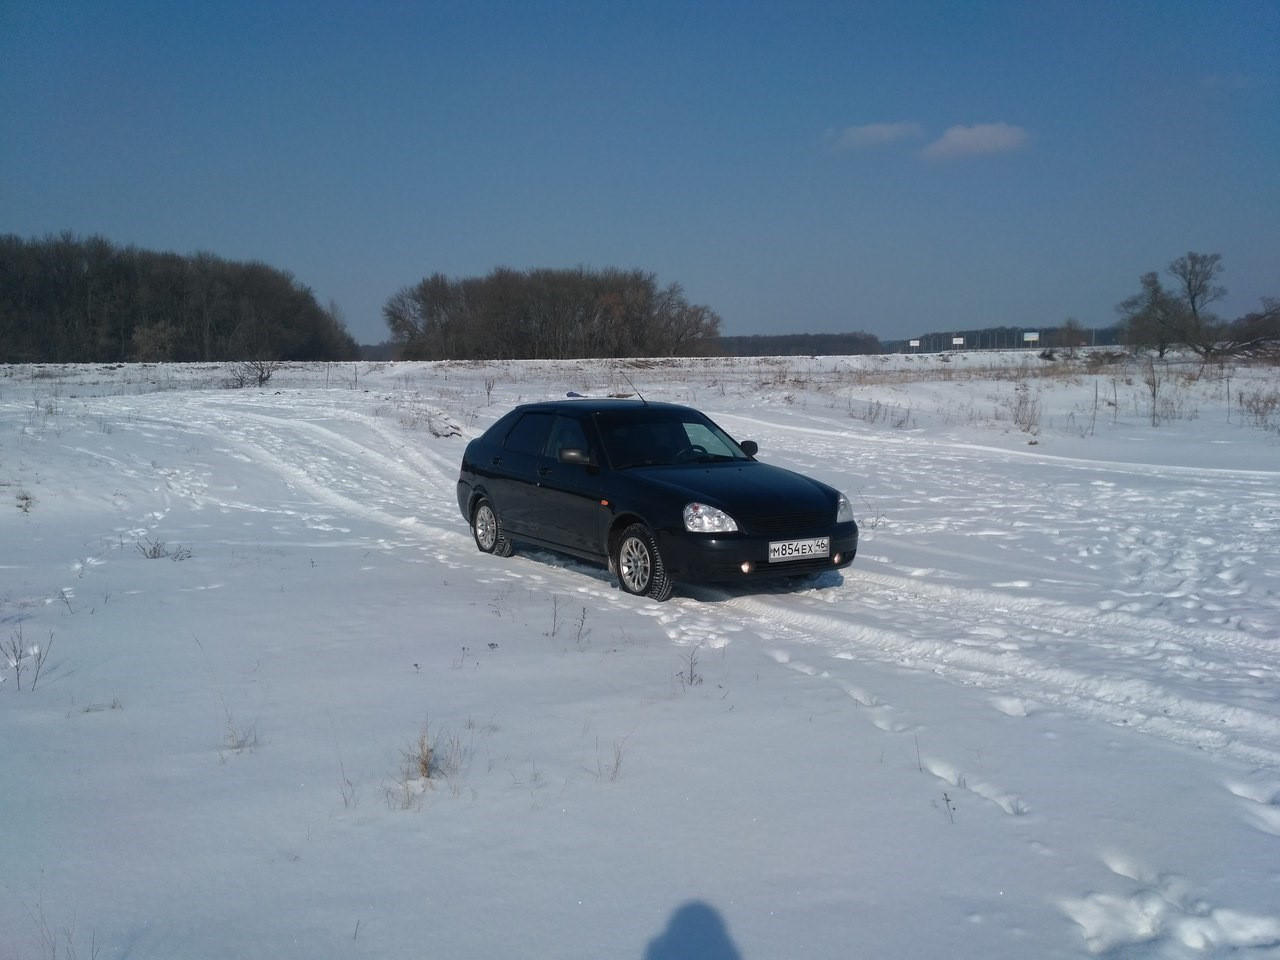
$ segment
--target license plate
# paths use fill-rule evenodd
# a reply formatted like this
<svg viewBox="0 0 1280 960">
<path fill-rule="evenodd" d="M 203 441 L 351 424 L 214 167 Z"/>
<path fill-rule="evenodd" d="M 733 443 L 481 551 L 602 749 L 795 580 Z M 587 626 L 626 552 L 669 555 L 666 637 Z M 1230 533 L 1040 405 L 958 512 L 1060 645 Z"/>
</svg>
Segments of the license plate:
<svg viewBox="0 0 1280 960">
<path fill-rule="evenodd" d="M 829 538 L 825 537 L 818 538 L 769 542 L 769 562 L 781 562 L 829 555 Z"/>
</svg>

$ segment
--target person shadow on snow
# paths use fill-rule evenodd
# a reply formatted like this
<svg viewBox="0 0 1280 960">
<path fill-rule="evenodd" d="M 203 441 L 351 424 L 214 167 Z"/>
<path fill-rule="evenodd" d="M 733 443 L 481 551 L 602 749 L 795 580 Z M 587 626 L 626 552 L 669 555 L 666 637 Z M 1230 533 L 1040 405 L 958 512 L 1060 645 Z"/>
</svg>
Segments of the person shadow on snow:
<svg viewBox="0 0 1280 960">
<path fill-rule="evenodd" d="M 741 955 L 730 937 L 720 914 L 707 904 L 699 901 L 692 901 L 682 906 L 673 913 L 664 932 L 649 942 L 643 960 L 741 960 Z"/>
</svg>

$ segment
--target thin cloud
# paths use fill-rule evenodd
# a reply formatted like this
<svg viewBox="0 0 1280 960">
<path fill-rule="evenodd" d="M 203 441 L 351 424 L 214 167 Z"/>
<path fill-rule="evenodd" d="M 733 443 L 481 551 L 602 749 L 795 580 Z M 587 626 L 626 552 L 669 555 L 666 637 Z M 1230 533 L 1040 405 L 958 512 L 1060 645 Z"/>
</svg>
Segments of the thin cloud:
<svg viewBox="0 0 1280 960">
<path fill-rule="evenodd" d="M 910 122 L 899 122 L 895 123 L 880 123 L 849 127 L 835 135 L 836 145 L 842 149 L 856 149 L 878 147 L 905 140 L 915 140 L 923 138 L 924 130 L 919 124 Z"/>
<path fill-rule="evenodd" d="M 937 140 L 921 149 L 921 156 L 930 159 L 946 159 L 1003 153 L 1019 149 L 1025 145 L 1030 137 L 1024 128 L 1002 122 L 993 124 L 981 124 L 970 126 L 957 125 L 950 128 Z"/>
</svg>

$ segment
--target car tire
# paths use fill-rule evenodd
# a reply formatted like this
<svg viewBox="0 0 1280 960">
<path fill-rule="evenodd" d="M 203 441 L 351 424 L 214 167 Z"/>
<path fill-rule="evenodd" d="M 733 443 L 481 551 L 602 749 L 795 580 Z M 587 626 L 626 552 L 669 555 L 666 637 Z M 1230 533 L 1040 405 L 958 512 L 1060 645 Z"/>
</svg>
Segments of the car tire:
<svg viewBox="0 0 1280 960">
<path fill-rule="evenodd" d="M 672 591 L 672 586 L 652 533 L 644 524 L 636 523 L 626 528 L 616 540 L 612 561 L 621 587 L 625 592 L 647 597 L 658 602 L 668 599 Z"/>
<path fill-rule="evenodd" d="M 482 498 L 476 505 L 472 513 L 471 527 L 477 547 L 483 552 L 502 557 L 512 556 L 513 550 L 512 544 L 505 534 L 498 514 L 489 500 Z"/>
</svg>

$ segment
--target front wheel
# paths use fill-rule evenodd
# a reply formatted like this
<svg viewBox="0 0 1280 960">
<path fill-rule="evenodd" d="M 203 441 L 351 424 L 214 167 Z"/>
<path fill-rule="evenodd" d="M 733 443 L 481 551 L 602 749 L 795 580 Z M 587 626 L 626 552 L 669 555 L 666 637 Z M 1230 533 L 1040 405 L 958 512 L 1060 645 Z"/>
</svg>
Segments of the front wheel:
<svg viewBox="0 0 1280 960">
<path fill-rule="evenodd" d="M 613 563 L 623 590 L 634 595 L 646 596 L 658 602 L 668 599 L 672 591 L 672 586 L 652 534 L 645 525 L 637 523 L 626 528 L 617 540 L 614 552 Z"/>
<path fill-rule="evenodd" d="M 502 557 L 512 556 L 513 546 L 503 531 L 497 513 L 488 499 L 480 499 L 472 514 L 472 531 L 477 547 L 483 552 Z"/>
</svg>

